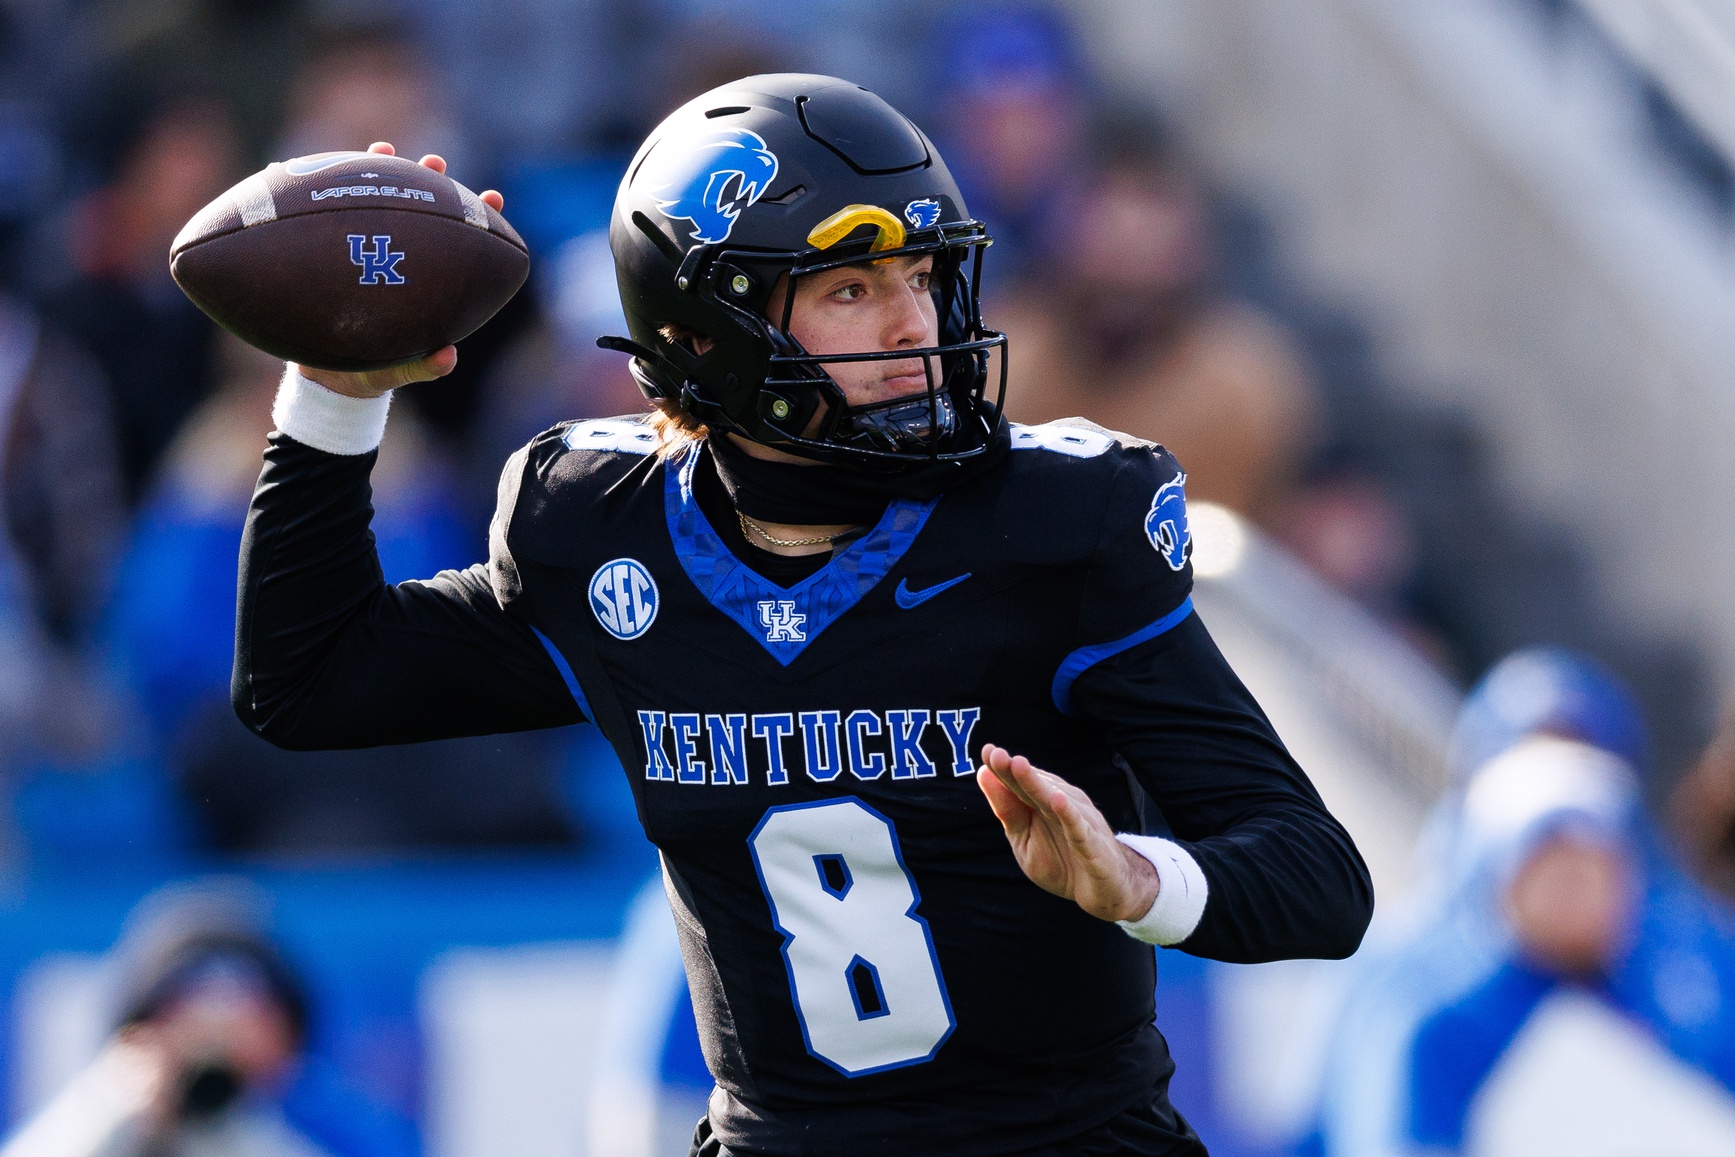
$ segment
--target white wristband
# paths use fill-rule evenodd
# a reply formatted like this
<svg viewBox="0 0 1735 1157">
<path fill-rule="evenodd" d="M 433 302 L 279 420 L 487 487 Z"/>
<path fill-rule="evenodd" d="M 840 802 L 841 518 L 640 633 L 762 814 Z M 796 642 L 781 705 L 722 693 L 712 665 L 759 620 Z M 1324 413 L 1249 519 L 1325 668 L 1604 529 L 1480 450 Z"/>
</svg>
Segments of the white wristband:
<svg viewBox="0 0 1735 1157">
<path fill-rule="evenodd" d="M 1115 838 L 1152 863 L 1159 876 L 1160 890 L 1150 910 L 1138 920 L 1117 922 L 1127 934 L 1140 941 L 1161 946 L 1175 945 L 1185 940 L 1195 930 L 1203 915 L 1208 895 L 1208 885 L 1202 870 L 1188 851 L 1177 843 L 1162 838 L 1120 832 Z"/>
<path fill-rule="evenodd" d="M 371 399 L 353 398 L 336 393 L 304 377 L 294 363 L 288 363 L 273 408 L 273 417 L 277 430 L 312 448 L 336 455 L 361 455 L 376 449 L 382 441 L 391 399 L 390 392 Z"/>
</svg>

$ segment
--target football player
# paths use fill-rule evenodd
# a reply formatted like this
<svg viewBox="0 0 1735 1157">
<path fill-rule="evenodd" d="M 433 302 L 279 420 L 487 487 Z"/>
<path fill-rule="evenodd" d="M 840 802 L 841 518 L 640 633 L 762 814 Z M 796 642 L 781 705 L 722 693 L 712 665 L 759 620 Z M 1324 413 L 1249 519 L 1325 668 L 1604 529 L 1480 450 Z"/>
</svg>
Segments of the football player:
<svg viewBox="0 0 1735 1157">
<path fill-rule="evenodd" d="M 1014 429 L 1000 415 L 999 335 L 983 324 L 976 292 L 987 237 L 927 136 L 874 94 L 833 77 L 778 75 L 749 78 L 697 97 L 656 128 L 624 174 L 610 230 L 630 337 L 604 340 L 627 353 L 653 414 L 559 425 L 506 463 L 486 563 L 395 587 L 382 583 L 369 532 L 369 475 L 393 388 L 450 370 L 453 348 L 397 370 L 348 375 L 289 367 L 245 537 L 233 702 L 250 727 L 283 746 L 343 748 L 593 721 L 618 753 L 663 866 L 715 1090 L 694 1142 L 696 1154 L 1203 1153 L 1166 1091 L 1173 1066 L 1153 1020 L 1154 942 L 1228 962 L 1351 954 L 1372 912 L 1366 867 L 1193 613 L 1183 473 L 1162 448 L 1078 421 Z"/>
</svg>

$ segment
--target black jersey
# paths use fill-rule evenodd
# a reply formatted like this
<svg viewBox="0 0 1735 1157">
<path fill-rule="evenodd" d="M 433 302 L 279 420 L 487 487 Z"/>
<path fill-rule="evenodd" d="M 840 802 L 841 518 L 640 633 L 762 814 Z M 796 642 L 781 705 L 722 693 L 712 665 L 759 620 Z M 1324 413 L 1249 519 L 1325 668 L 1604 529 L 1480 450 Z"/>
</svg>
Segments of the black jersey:
<svg viewBox="0 0 1735 1157">
<path fill-rule="evenodd" d="M 291 746 L 357 746 L 593 720 L 626 767 L 646 834 L 661 852 L 708 1064 L 718 1083 L 709 1120 L 723 1144 L 746 1153 L 1012 1153 L 1062 1144 L 1149 1096 L 1171 1067 L 1153 1018 L 1153 950 L 1026 879 L 972 776 L 982 744 L 993 741 L 1084 788 L 1118 831 L 1159 826 L 1192 853 L 1209 884 L 1209 901 L 1184 950 L 1233 962 L 1350 953 L 1371 912 L 1371 886 L 1359 855 L 1219 654 L 1191 606 L 1182 475 L 1163 449 L 1081 423 L 1015 429 L 1007 460 L 932 501 L 894 500 L 877 523 L 804 577 L 768 578 L 747 564 L 740 534 L 704 497 L 716 476 L 701 442 L 661 457 L 645 424 L 625 419 L 565 424 L 533 440 L 505 468 L 487 565 L 393 588 L 381 583 L 367 528 L 369 455 L 337 457 L 274 434 L 244 545 L 235 693 L 239 713 L 267 738 Z"/>
</svg>

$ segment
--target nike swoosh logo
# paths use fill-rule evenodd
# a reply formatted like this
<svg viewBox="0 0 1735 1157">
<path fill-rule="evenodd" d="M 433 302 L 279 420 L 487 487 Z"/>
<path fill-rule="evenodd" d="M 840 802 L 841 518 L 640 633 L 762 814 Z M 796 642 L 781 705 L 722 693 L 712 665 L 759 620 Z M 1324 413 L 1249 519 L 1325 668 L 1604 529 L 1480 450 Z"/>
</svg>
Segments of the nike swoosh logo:
<svg viewBox="0 0 1735 1157">
<path fill-rule="evenodd" d="M 907 585 L 907 579 L 901 580 L 894 594 L 897 605 L 903 609 L 912 609 L 948 589 L 972 577 L 970 572 L 952 579 L 918 590 L 910 590 Z"/>
</svg>

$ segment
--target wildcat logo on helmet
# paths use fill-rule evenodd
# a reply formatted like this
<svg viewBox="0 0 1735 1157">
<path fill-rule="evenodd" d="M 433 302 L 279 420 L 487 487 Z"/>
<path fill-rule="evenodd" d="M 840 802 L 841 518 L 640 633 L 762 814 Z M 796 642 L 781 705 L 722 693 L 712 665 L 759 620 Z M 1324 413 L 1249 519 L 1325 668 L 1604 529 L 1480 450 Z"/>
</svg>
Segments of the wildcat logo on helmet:
<svg viewBox="0 0 1735 1157">
<path fill-rule="evenodd" d="M 707 131 L 690 140 L 665 142 L 650 159 L 654 169 L 648 184 L 659 210 L 670 219 L 692 222 L 691 238 L 704 244 L 720 243 L 728 238 L 740 213 L 763 196 L 778 172 L 779 162 L 758 134 L 746 129 L 724 128 Z"/>
<path fill-rule="evenodd" d="M 904 215 L 914 229 L 925 229 L 933 226 L 938 220 L 941 214 L 941 206 L 937 199 L 929 198 L 910 202 L 905 208 Z"/>
<path fill-rule="evenodd" d="M 1191 542 L 1185 503 L 1184 488 L 1186 477 L 1184 473 L 1158 487 L 1145 521 L 1145 532 L 1154 547 L 1163 557 L 1172 570 L 1180 571 L 1188 561 Z"/>
</svg>

